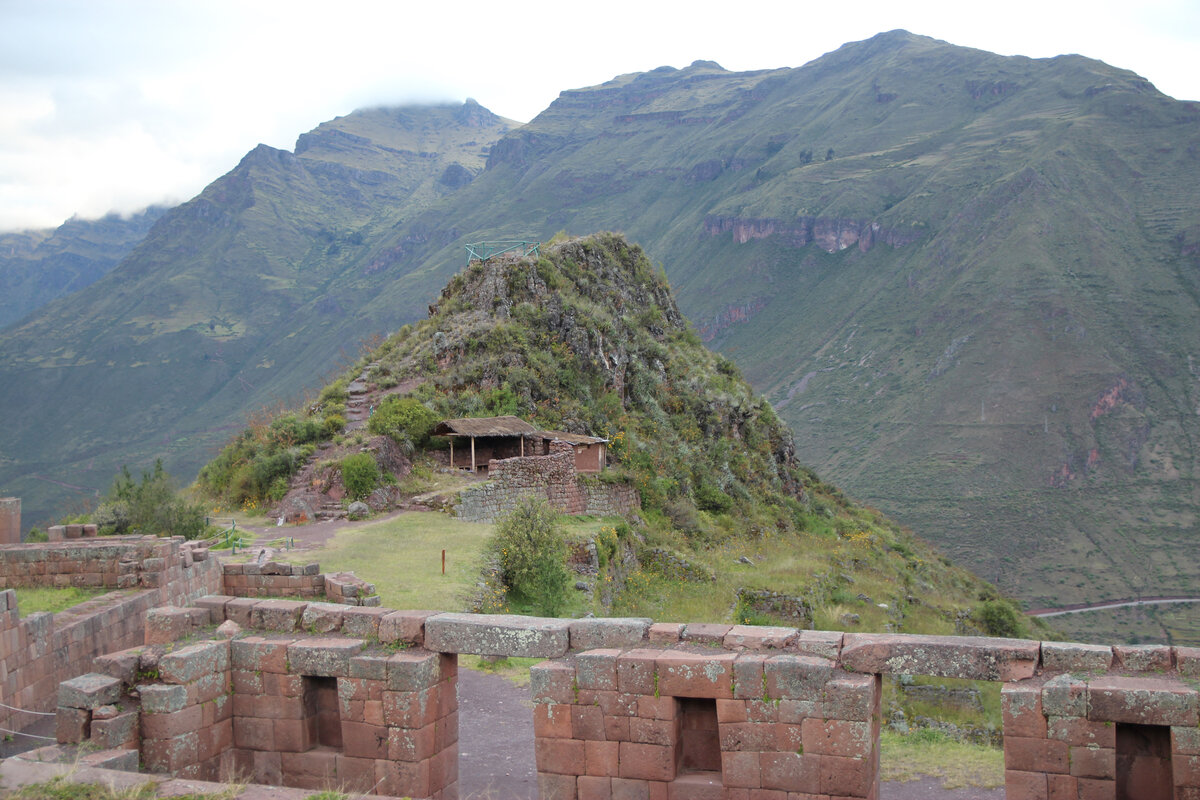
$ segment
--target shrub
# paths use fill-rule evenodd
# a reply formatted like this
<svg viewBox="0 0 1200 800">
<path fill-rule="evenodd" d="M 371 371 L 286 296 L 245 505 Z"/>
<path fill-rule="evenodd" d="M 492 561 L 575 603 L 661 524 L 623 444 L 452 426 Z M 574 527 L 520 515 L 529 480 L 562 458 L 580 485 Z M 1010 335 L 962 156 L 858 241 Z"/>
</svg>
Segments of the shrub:
<svg viewBox="0 0 1200 800">
<path fill-rule="evenodd" d="M 419 447 L 427 444 L 431 432 L 439 420 L 438 415 L 415 398 L 407 396 L 389 395 L 375 409 L 368 422 L 368 429 L 372 434 L 388 436 L 400 443 L 406 440 Z"/>
<path fill-rule="evenodd" d="M 207 531 L 204 509 L 200 504 L 189 503 L 175 494 L 170 477 L 159 460 L 152 471 L 143 473 L 140 483 L 134 481 L 127 467 L 122 468 L 97 511 L 91 517 L 105 535 L 135 533 L 164 536 L 181 535 L 188 539 L 201 538 Z"/>
<path fill-rule="evenodd" d="M 526 498 L 508 515 L 498 523 L 493 543 L 504 578 L 505 583 L 516 600 L 528 602 L 537 612 L 553 617 L 561 612 L 566 602 L 570 580 L 566 565 L 567 550 L 556 514 L 543 499 Z"/>
<path fill-rule="evenodd" d="M 341 462 L 342 479 L 348 494 L 354 499 L 362 499 L 369 495 L 378 485 L 380 477 L 378 466 L 373 455 L 369 453 L 358 453 L 345 457 Z"/>
<path fill-rule="evenodd" d="M 1021 614 L 1010 601 L 998 599 L 984 601 L 978 608 L 978 618 L 984 629 L 991 636 L 1014 638 L 1021 637 L 1024 627 L 1021 620 Z"/>
<path fill-rule="evenodd" d="M 346 424 L 346 419 L 340 414 L 333 413 L 325 415 L 323 425 L 326 436 L 331 437 L 342 432 Z"/>
</svg>

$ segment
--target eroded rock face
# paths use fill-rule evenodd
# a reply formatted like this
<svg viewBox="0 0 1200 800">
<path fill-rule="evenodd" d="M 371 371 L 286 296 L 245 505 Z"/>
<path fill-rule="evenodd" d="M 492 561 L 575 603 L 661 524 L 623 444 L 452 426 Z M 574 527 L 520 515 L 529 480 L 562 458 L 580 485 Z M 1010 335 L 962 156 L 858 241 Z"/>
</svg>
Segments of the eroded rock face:
<svg viewBox="0 0 1200 800">
<path fill-rule="evenodd" d="M 711 215 L 705 219 L 704 232 L 711 237 L 730 233 L 736 243 L 743 244 L 752 240 L 775 237 L 796 248 L 815 244 L 830 254 L 857 245 L 860 251 L 866 252 L 878 243 L 899 247 L 915 242 L 923 236 L 920 228 L 906 229 L 893 228 L 876 221 L 853 218 L 803 216 L 790 220 L 779 218 L 757 218 L 717 215 Z"/>
</svg>

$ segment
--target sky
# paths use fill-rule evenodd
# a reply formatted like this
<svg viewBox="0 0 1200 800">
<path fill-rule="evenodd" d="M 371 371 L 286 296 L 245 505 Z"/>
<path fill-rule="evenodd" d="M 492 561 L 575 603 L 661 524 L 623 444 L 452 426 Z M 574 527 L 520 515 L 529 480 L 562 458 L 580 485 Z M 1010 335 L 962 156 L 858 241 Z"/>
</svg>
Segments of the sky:
<svg viewBox="0 0 1200 800">
<path fill-rule="evenodd" d="M 1076 52 L 1140 74 L 1173 98 L 1200 101 L 1200 3 L 1195 0 L 1090 0 L 1016 0 L 988 5 L 926 0 L 859 0 L 849 3 L 790 0 L 639 0 L 606 0 L 602 3 L 367 0 L 0 0 L 0 231 L 54 227 L 74 215 L 93 219 L 113 210 L 125 214 L 155 203 L 177 204 L 196 195 L 259 143 L 291 150 L 298 135 L 359 107 L 474 99 L 497 114 L 524 122 L 534 117 L 566 89 L 595 85 L 622 74 L 710 59 L 733 71 L 797 66 L 850 42 L 896 28 L 1002 54 L 1044 57 Z"/>
</svg>

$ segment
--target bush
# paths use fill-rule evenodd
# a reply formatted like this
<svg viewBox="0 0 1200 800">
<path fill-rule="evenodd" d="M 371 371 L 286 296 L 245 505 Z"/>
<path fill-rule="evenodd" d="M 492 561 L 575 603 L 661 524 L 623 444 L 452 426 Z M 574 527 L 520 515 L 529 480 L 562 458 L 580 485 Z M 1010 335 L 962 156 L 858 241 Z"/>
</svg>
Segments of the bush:
<svg viewBox="0 0 1200 800">
<path fill-rule="evenodd" d="M 543 499 L 526 498 L 508 515 L 498 522 L 493 544 L 506 584 L 515 600 L 528 602 L 538 613 L 554 616 L 561 612 L 566 603 L 570 581 L 566 564 L 567 550 L 555 513 Z"/>
<path fill-rule="evenodd" d="M 1018 638 L 1023 635 L 1024 627 L 1021 620 L 1021 612 L 1009 601 L 1001 599 L 984 601 L 978 608 L 978 618 L 985 631 L 992 636 L 1011 638 Z"/>
<path fill-rule="evenodd" d="M 342 479 L 348 494 L 353 499 L 360 500 L 368 496 L 377 487 L 380 477 L 378 466 L 374 457 L 369 453 L 358 453 L 346 457 L 341 462 Z"/>
<path fill-rule="evenodd" d="M 439 420 L 438 415 L 415 398 L 407 396 L 389 395 L 375 408 L 368 421 L 368 430 L 375 435 L 385 435 L 400 443 L 407 441 L 418 447 L 422 447 L 427 444 L 431 433 Z"/>
<path fill-rule="evenodd" d="M 181 535 L 188 539 L 202 538 L 208 529 L 203 505 L 189 503 L 175 494 L 170 477 L 159 460 L 152 471 L 143 473 L 140 483 L 134 481 L 127 467 L 122 468 L 98 509 L 92 516 L 91 521 L 99 526 L 100 532 L 106 535 L 134 533 L 164 536 Z"/>
</svg>

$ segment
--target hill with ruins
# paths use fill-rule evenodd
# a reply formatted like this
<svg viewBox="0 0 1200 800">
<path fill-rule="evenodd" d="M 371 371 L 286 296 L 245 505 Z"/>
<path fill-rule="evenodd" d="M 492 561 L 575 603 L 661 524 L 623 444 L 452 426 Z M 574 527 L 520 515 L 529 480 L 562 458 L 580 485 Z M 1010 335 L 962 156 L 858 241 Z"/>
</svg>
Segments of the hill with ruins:
<svg viewBox="0 0 1200 800">
<path fill-rule="evenodd" d="M 461 268 L 464 242 L 517 235 L 544 240 L 557 231 L 622 230 L 664 267 L 699 335 L 737 364 L 795 432 L 797 452 L 824 475 L 930 537 L 948 553 L 1036 606 L 1188 592 L 1200 571 L 1194 540 L 1197 415 L 1197 263 L 1200 217 L 1192 189 L 1200 175 L 1197 105 L 1164 96 L 1138 75 L 1080 56 L 1008 58 L 896 31 L 849 44 L 799 68 L 736 73 L 709 62 L 620 76 L 602 85 L 567 91 L 528 125 L 447 123 L 466 155 L 408 159 L 435 168 L 407 205 L 411 185 L 384 180 L 398 151 L 444 153 L 436 136 L 412 145 L 411 127 L 381 111 L 334 120 L 292 154 L 260 147 L 227 177 L 159 222 L 162 231 L 76 302 L 54 304 L 0 340 L 0 404 L 13 424 L 0 431 L 0 482 L 25 498 L 28 519 L 77 488 L 101 488 L 121 462 L 147 463 L 162 453 L 174 474 L 190 475 L 246 411 L 319 385 L 333 356 L 421 317 L 429 297 Z M 1200 635 L 1195 614 L 1160 611 L 1120 633 L 1176 640 Z M 488 113 L 476 107 L 453 113 L 484 121 Z"/>
<path fill-rule="evenodd" d="M 402 327 L 327 386 L 315 401 L 246 430 L 200 472 L 199 488 L 226 503 L 266 504 L 273 515 L 288 516 L 297 497 L 310 497 L 311 486 L 338 484 L 347 458 L 369 452 L 385 475 L 362 493 L 378 511 L 407 502 L 400 494 L 414 463 L 446 472 L 450 454 L 425 436 L 439 419 L 509 417 L 560 438 L 589 434 L 607 441 L 610 467 L 583 479 L 594 494 L 632 495 L 636 522 L 611 529 L 612 542 L 594 542 L 613 551 L 602 563 L 617 568 L 623 552 L 638 560 L 654 578 L 612 599 L 605 610 L 648 615 L 666 592 L 696 596 L 697 608 L 717 619 L 747 616 L 765 621 L 947 633 L 983 630 L 1004 614 L 1016 634 L 1030 624 L 1013 616 L 991 586 L 952 564 L 880 513 L 858 506 L 797 462 L 790 432 L 728 359 L 707 349 L 681 314 L 666 280 L 640 249 L 615 233 L 556 241 L 532 256 L 476 261 L 450 280 L 423 321 Z M 358 422 L 347 406 L 349 384 L 372 397 L 374 415 Z M 425 417 L 424 426 L 375 424 L 403 406 L 408 418 Z M 507 461 L 491 461 L 491 484 Z M 459 449 L 456 472 L 472 466 Z M 289 432 L 313 431 L 307 444 Z M 797 608 L 784 609 L 785 598 L 792 597 Z"/>
</svg>

